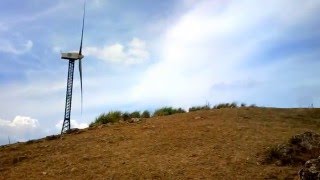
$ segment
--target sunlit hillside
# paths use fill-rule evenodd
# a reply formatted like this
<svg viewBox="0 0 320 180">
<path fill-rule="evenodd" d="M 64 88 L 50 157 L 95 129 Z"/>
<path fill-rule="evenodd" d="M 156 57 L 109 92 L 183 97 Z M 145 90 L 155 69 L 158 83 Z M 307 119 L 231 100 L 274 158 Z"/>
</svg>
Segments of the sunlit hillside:
<svg viewBox="0 0 320 180">
<path fill-rule="evenodd" d="M 47 138 L 37 141 L 31 141 L 27 143 L 19 143 L 0 147 L 0 179 L 195 179 L 233 179 L 296 178 L 300 166 L 278 166 L 274 164 L 261 164 L 261 155 L 269 148 L 280 143 L 286 142 L 293 135 L 307 131 L 320 132 L 320 109 L 286 109 L 264 108 L 232 108 L 230 109 L 215 109 L 198 111 L 144 119 L 140 122 L 130 123 L 126 122 L 96 126 L 57 138 Z"/>
</svg>

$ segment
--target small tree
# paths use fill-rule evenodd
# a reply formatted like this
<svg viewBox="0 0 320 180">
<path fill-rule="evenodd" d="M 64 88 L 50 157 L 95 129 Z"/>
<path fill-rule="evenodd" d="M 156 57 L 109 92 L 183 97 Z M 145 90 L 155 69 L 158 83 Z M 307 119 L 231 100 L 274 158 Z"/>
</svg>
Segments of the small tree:
<svg viewBox="0 0 320 180">
<path fill-rule="evenodd" d="M 142 118 L 150 118 L 150 112 L 147 110 L 143 111 L 143 113 L 141 115 Z"/>
</svg>

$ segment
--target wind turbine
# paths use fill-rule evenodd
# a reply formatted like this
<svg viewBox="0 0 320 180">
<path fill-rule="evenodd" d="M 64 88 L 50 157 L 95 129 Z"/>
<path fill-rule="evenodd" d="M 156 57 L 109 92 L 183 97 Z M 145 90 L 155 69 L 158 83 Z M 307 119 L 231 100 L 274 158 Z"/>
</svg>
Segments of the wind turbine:
<svg viewBox="0 0 320 180">
<path fill-rule="evenodd" d="M 83 96 L 82 91 L 82 66 L 81 61 L 84 57 L 82 54 L 83 35 L 84 31 L 85 13 L 85 2 L 84 5 L 83 12 L 82 27 L 81 36 L 80 47 L 79 52 L 71 52 L 61 53 L 61 59 L 64 59 L 69 60 L 68 72 L 67 87 L 66 94 L 65 109 L 64 120 L 62 126 L 61 134 L 65 133 L 66 131 L 70 130 L 71 124 L 70 120 L 71 112 L 72 92 L 73 85 L 74 65 L 75 61 L 78 60 L 79 62 L 79 73 L 80 77 L 81 95 L 81 113 L 82 111 Z"/>
</svg>

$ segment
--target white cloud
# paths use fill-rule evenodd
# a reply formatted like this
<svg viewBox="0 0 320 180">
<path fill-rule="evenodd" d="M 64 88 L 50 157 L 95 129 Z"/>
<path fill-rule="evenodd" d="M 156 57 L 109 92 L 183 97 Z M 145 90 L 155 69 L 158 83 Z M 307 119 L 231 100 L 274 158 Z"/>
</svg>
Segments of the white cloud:
<svg viewBox="0 0 320 180">
<path fill-rule="evenodd" d="M 11 142 L 12 143 L 18 141 L 28 141 L 26 140 L 41 138 L 47 135 L 60 132 L 62 125 L 62 120 L 58 123 L 54 126 L 56 126 L 56 130 L 52 129 L 47 129 L 39 124 L 38 120 L 27 116 L 23 116 L 18 115 L 14 119 L 10 121 L 8 120 L 0 119 L 0 145 L 3 144 L 7 144 L 8 142 L 8 138 L 10 138 Z M 78 128 L 82 129 L 88 127 L 88 123 L 81 123 L 75 120 L 71 120 L 71 124 L 72 128 Z"/>
<path fill-rule="evenodd" d="M 31 117 L 21 116 L 17 116 L 12 120 L 14 121 L 9 121 L 0 119 L 0 126 L 3 126 L 17 128 L 23 127 L 21 128 L 36 128 L 40 125 L 39 124 L 37 119 L 32 119 Z"/>
<path fill-rule="evenodd" d="M 203 103 L 207 100 L 216 101 L 229 101 L 242 99 L 254 99 L 254 96 L 262 98 L 265 91 L 276 84 L 277 90 L 273 95 L 282 93 L 284 87 L 279 79 L 280 75 L 285 79 L 287 88 L 292 88 L 289 82 L 297 71 L 286 75 L 282 73 L 291 67 L 299 67 L 290 56 L 278 60 L 282 63 L 276 63 L 276 59 L 269 59 L 270 63 L 266 65 L 250 68 L 250 62 L 257 53 L 266 50 L 268 46 L 279 44 L 285 39 L 295 35 L 295 39 L 303 38 L 310 35 L 301 33 L 293 34 L 288 33 L 299 27 L 308 26 L 307 22 L 312 21 L 320 8 L 320 3 L 313 0 L 292 2 L 287 0 L 281 1 L 276 0 L 268 1 L 255 1 L 246 0 L 242 1 L 198 1 L 194 6 L 166 31 L 164 35 L 160 37 L 163 41 L 159 50 L 160 61 L 148 68 L 142 76 L 141 81 L 133 88 L 132 95 L 136 101 L 158 102 L 163 101 L 171 105 L 192 105 L 196 103 Z M 214 84 L 243 84 L 243 91 L 224 91 L 215 88 Z M 252 82 L 259 82 L 260 89 L 255 86 L 246 86 Z M 303 59 L 304 53 L 295 55 L 295 59 Z M 291 59 L 289 65 L 282 60 Z M 248 98 L 252 91 L 256 91 L 252 97 Z M 271 72 L 279 77 L 269 76 Z M 273 80 L 275 84 L 270 84 Z"/>
<path fill-rule="evenodd" d="M 8 143 L 8 136 L 11 140 L 11 142 L 22 141 L 37 138 L 45 133 L 44 132 L 41 128 L 40 128 L 38 120 L 27 116 L 23 116 L 17 115 L 12 121 L 0 119 L 0 144 L 3 144 Z"/>
<path fill-rule="evenodd" d="M 0 44 L 0 52 L 11 53 L 17 55 L 23 54 L 31 50 L 33 46 L 33 42 L 31 40 L 27 40 L 26 42 L 19 44 L 13 44 L 12 42 L 8 41 L 1 41 Z"/>
<path fill-rule="evenodd" d="M 137 38 L 134 38 L 125 46 L 119 43 L 114 44 L 109 46 L 105 46 L 101 48 L 99 47 L 88 47 L 84 49 L 84 54 L 95 57 L 95 58 L 103 60 L 107 62 L 124 64 L 129 65 L 134 64 L 138 64 L 143 62 L 149 58 L 149 52 L 147 51 L 146 44 L 144 41 Z"/>
<path fill-rule="evenodd" d="M 81 123 L 73 119 L 71 119 L 71 128 L 76 128 L 83 129 L 88 127 L 89 125 L 86 123 Z M 59 130 L 61 130 L 62 126 L 63 120 L 61 120 L 54 126 Z"/>
</svg>

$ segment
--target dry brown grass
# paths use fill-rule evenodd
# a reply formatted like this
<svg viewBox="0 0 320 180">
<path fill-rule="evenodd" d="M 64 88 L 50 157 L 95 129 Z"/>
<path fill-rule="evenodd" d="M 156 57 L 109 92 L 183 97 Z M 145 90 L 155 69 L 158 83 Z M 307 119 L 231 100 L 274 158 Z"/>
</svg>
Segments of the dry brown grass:
<svg viewBox="0 0 320 180">
<path fill-rule="evenodd" d="M 51 140 L 41 140 L 41 142 L 22 143 L 0 148 L 0 179 L 236 179 L 295 178 L 300 167 L 285 166 L 281 167 L 274 165 L 263 165 L 259 163 L 260 154 L 273 145 L 285 142 L 293 135 L 307 131 L 320 132 L 320 109 L 283 109 L 261 108 L 238 108 L 236 109 L 223 109 L 192 112 L 161 117 L 154 117 L 137 124 L 118 124 L 91 129 L 87 129 L 78 134 L 68 134 L 59 139 Z"/>
</svg>

